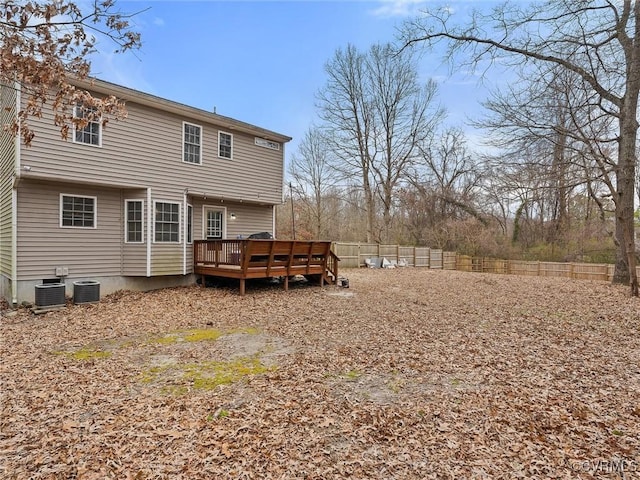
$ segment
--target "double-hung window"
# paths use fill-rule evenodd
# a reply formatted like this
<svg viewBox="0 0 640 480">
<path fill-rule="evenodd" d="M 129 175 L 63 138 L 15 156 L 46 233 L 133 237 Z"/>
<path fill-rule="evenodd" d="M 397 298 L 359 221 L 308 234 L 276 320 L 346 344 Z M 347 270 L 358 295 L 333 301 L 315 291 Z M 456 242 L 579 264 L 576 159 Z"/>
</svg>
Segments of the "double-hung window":
<svg viewBox="0 0 640 480">
<path fill-rule="evenodd" d="M 218 155 L 222 158 L 232 159 L 233 155 L 233 136 L 232 134 L 220 131 L 218 139 L 218 146 L 219 150 Z"/>
<path fill-rule="evenodd" d="M 80 104 L 74 106 L 74 118 L 80 120 L 80 125 L 77 125 L 75 120 L 74 122 L 73 133 L 73 139 L 74 143 L 80 143 L 97 146 L 101 146 L 101 135 L 102 125 L 100 118 L 96 117 L 96 109 L 93 107 L 87 107 Z"/>
<path fill-rule="evenodd" d="M 180 203 L 167 202 L 155 201 L 154 215 L 155 219 L 154 224 L 154 238 L 155 242 L 163 242 L 178 243 L 180 240 Z"/>
<path fill-rule="evenodd" d="M 60 194 L 60 227 L 90 228 L 96 228 L 97 220 L 96 222 L 97 201 L 96 197 L 90 197 Z"/>
<path fill-rule="evenodd" d="M 143 229 L 144 223 L 144 207 L 143 209 L 144 202 L 141 200 L 126 200 L 125 239 L 125 243 L 143 243 L 144 241 Z"/>
<path fill-rule="evenodd" d="M 201 164 L 202 134 L 202 128 L 201 126 L 183 122 L 183 161 L 187 163 Z"/>
</svg>

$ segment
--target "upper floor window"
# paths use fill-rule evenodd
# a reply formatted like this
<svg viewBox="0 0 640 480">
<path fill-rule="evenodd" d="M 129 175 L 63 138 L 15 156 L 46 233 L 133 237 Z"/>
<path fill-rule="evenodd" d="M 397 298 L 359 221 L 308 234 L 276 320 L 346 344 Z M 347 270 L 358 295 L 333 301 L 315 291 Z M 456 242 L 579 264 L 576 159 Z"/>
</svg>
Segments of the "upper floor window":
<svg viewBox="0 0 640 480">
<path fill-rule="evenodd" d="M 183 162 L 199 164 L 201 163 L 201 149 L 202 129 L 200 126 L 183 122 Z"/>
<path fill-rule="evenodd" d="M 156 201 L 155 206 L 154 237 L 155 242 L 180 242 L 180 237 L 179 231 L 180 229 L 180 204 L 172 202 L 164 202 Z"/>
<path fill-rule="evenodd" d="M 96 197 L 89 197 L 60 194 L 60 227 L 66 227 L 89 228 L 96 228 L 96 205 L 97 201 Z"/>
<path fill-rule="evenodd" d="M 144 204 L 142 200 L 126 200 L 125 239 L 126 243 L 143 243 L 144 239 L 143 233 L 144 215 L 143 206 Z"/>
<path fill-rule="evenodd" d="M 84 126 L 76 126 L 74 121 L 73 134 L 73 141 L 76 143 L 81 143 L 90 145 L 101 146 L 101 136 L 102 124 L 99 118 L 96 118 L 95 111 L 97 110 L 93 107 L 86 107 L 79 104 L 74 107 L 74 118 L 81 119 Z"/>
<path fill-rule="evenodd" d="M 231 159 L 233 154 L 233 135 L 229 133 L 219 131 L 219 136 L 218 142 L 219 148 L 219 157 Z"/>
</svg>

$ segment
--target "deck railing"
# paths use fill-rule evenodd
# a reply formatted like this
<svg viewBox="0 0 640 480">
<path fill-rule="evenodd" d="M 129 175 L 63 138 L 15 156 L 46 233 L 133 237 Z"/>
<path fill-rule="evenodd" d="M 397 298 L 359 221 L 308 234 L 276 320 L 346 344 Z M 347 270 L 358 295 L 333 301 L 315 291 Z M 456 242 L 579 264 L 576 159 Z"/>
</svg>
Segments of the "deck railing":
<svg viewBox="0 0 640 480">
<path fill-rule="evenodd" d="M 245 239 L 247 240 L 199 240 L 194 242 L 194 272 L 197 274 L 240 279 L 240 293 L 244 293 L 245 279 L 279 277 L 284 279 L 285 290 L 287 289 L 289 276 L 303 275 L 311 280 L 318 281 L 320 285 L 337 283 L 339 258 L 331 250 L 331 243 L 327 241 L 306 241 Z"/>
<path fill-rule="evenodd" d="M 242 253 L 246 247 L 245 241 L 241 240 L 196 240 L 194 243 L 194 264 L 209 265 L 217 267 L 222 265 L 235 266 L 241 266 Z"/>
</svg>

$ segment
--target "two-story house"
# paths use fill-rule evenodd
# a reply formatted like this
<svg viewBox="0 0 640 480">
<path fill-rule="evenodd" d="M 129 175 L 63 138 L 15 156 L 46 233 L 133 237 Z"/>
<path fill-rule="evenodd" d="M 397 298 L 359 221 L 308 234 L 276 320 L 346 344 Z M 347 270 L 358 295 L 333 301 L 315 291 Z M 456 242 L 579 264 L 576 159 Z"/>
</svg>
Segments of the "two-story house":
<svg viewBox="0 0 640 480">
<path fill-rule="evenodd" d="M 125 121 L 111 121 L 105 129 L 98 121 L 73 130 L 68 140 L 62 140 L 51 111 L 30 121 L 36 135 L 30 147 L 25 147 L 20 140 L 3 131 L 0 146 L 0 286 L 2 297 L 13 304 L 34 300 L 36 285 L 57 280 L 66 283 L 68 295 L 74 280 L 100 281 L 102 295 L 121 289 L 148 289 L 194 283 L 192 241 L 199 239 L 236 238 L 258 232 L 275 232 L 275 206 L 283 201 L 284 147 L 290 137 L 233 119 L 96 79 L 88 88 L 97 96 L 111 94 L 126 101 L 128 116 Z M 25 102 L 16 86 L 1 86 L 1 124 L 7 124 Z"/>
</svg>

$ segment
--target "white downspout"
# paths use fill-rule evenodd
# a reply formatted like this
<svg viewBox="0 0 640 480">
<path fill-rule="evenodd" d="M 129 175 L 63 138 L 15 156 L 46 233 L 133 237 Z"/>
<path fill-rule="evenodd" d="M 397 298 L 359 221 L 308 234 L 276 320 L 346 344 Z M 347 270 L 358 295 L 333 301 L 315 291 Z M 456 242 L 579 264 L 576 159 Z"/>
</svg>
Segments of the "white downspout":
<svg viewBox="0 0 640 480">
<path fill-rule="evenodd" d="M 151 259 L 152 237 L 153 206 L 152 203 L 152 192 L 150 187 L 148 187 L 147 190 L 148 219 L 147 222 L 147 244 L 146 267 L 146 276 L 149 277 L 151 276 Z"/>
<path fill-rule="evenodd" d="M 11 271 L 11 288 L 12 304 L 15 305 L 18 303 L 17 291 L 18 273 L 17 263 L 18 259 L 17 251 L 17 230 L 18 226 L 17 209 L 17 190 L 20 179 L 21 165 L 21 132 L 20 125 L 18 122 L 18 130 L 15 139 L 15 166 L 14 177 L 11 196 Z M 20 83 L 15 81 L 16 95 L 16 118 L 20 110 L 21 100 L 21 87 Z"/>
<path fill-rule="evenodd" d="M 188 190 L 186 187 L 183 191 L 183 242 L 183 275 L 186 275 L 187 271 L 187 238 L 188 230 L 187 194 Z"/>
</svg>

